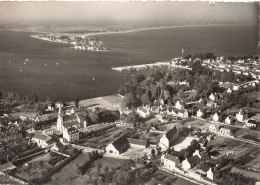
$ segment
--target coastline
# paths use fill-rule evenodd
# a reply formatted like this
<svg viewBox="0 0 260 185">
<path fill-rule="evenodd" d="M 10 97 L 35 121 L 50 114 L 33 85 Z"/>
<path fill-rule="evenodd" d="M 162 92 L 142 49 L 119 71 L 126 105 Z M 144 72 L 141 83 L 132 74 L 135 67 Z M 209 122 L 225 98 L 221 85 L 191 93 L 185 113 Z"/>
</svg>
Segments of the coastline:
<svg viewBox="0 0 260 185">
<path fill-rule="evenodd" d="M 37 33 L 33 35 L 31 36 L 36 36 L 39 34 L 52 34 L 52 33 L 56 35 L 64 35 L 64 34 L 72 36 L 79 36 L 86 37 L 99 35 L 116 34 L 130 33 L 134 32 L 143 31 L 153 30 L 166 29 L 174 28 L 197 27 L 218 26 L 227 26 L 246 25 L 254 25 L 252 24 L 195 24 L 193 25 L 177 25 L 167 26 L 151 27 L 135 29 L 130 30 L 118 31 L 99 32 L 93 33 L 82 34 L 74 33 L 58 32 L 42 31 L 21 29 L 14 29 L 12 28 L 8 29 L 4 29 L 0 28 L 0 30 L 7 31 L 28 32 L 26 33 Z"/>
</svg>

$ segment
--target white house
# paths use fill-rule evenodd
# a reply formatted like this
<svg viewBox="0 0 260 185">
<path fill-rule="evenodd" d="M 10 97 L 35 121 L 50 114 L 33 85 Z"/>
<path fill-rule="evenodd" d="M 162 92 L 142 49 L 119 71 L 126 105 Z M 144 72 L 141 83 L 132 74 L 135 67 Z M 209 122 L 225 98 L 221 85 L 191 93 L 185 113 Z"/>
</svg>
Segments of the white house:
<svg viewBox="0 0 260 185">
<path fill-rule="evenodd" d="M 246 122 L 246 126 L 250 128 L 256 128 L 257 124 L 257 121 L 255 120 L 250 119 Z"/>
<path fill-rule="evenodd" d="M 233 93 L 232 92 L 231 88 L 227 88 L 229 89 L 225 92 L 229 93 Z"/>
<path fill-rule="evenodd" d="M 219 116 L 217 112 L 213 115 L 213 118 L 212 116 L 213 121 L 217 121 L 215 122 L 219 121 Z"/>
<path fill-rule="evenodd" d="M 212 132 L 217 133 L 219 131 L 219 127 L 212 124 L 212 125 L 209 126 L 209 131 Z"/>
<path fill-rule="evenodd" d="M 79 140 L 79 131 L 74 127 L 70 127 L 72 128 L 65 129 L 63 132 L 63 138 L 65 142 L 73 143 L 74 142 Z"/>
<path fill-rule="evenodd" d="M 173 127 L 166 132 L 160 139 L 159 146 L 160 147 L 163 149 L 167 149 L 167 148 L 171 147 L 175 140 L 178 136 L 178 132 L 177 127 L 173 126 L 175 127 Z"/>
<path fill-rule="evenodd" d="M 150 113 L 147 109 L 143 108 L 139 108 L 139 106 L 136 111 L 142 118 L 146 118 L 150 117 Z"/>
<path fill-rule="evenodd" d="M 201 159 L 202 156 L 201 155 L 199 150 L 195 150 L 193 154 L 193 156 L 197 156 L 196 155 Z"/>
<path fill-rule="evenodd" d="M 226 124 L 230 125 L 232 122 L 232 117 L 228 116 L 227 116 L 225 120 L 225 124 Z"/>
<path fill-rule="evenodd" d="M 197 112 L 197 117 L 199 118 L 203 118 L 201 117 L 205 115 L 202 114 L 204 114 L 200 108 Z"/>
<path fill-rule="evenodd" d="M 233 87 L 233 91 L 238 91 L 239 89 L 239 85 L 234 85 Z"/>
<path fill-rule="evenodd" d="M 45 135 L 36 133 L 32 138 L 32 141 L 36 142 L 38 146 L 42 148 L 51 147 L 53 145 L 54 145 L 55 142 L 51 142 L 52 138 L 52 137 Z"/>
<path fill-rule="evenodd" d="M 214 177 L 214 174 L 212 170 L 212 168 L 209 168 L 208 172 L 207 170 L 207 178 L 211 179 L 212 181 Z"/>
<path fill-rule="evenodd" d="M 119 155 L 122 153 L 126 152 L 130 147 L 130 145 L 128 141 L 126 136 L 124 135 L 120 137 L 115 140 L 106 147 L 106 153 L 110 154 Z"/>
<path fill-rule="evenodd" d="M 181 109 L 183 110 L 179 110 L 178 113 L 178 117 L 179 117 L 183 119 L 188 118 L 188 111 L 185 109 Z"/>
<path fill-rule="evenodd" d="M 182 161 L 182 167 L 184 170 L 188 170 L 191 169 L 197 165 L 195 164 L 198 164 L 200 160 L 200 158 L 196 155 L 189 158 L 186 158 L 186 159 Z"/>
<path fill-rule="evenodd" d="M 236 115 L 236 119 L 241 122 L 243 122 L 245 118 L 245 116 L 244 118 L 245 114 L 243 110 L 240 110 Z"/>
<path fill-rule="evenodd" d="M 216 96 L 212 93 L 211 94 L 209 97 L 210 100 L 215 101 L 216 100 Z"/>
<path fill-rule="evenodd" d="M 178 100 L 175 104 L 175 108 L 179 110 L 180 110 L 184 108 L 183 102 Z"/>
<path fill-rule="evenodd" d="M 217 132 L 221 135 L 226 136 L 232 136 L 232 131 L 228 129 L 224 128 L 220 128 L 219 132 Z"/>
<path fill-rule="evenodd" d="M 164 167 L 168 169 L 169 170 L 176 170 L 174 169 L 179 168 L 181 163 L 180 164 L 180 160 L 178 156 L 174 156 L 169 154 L 165 154 L 167 155 L 162 155 L 161 160 L 162 163 Z"/>
</svg>

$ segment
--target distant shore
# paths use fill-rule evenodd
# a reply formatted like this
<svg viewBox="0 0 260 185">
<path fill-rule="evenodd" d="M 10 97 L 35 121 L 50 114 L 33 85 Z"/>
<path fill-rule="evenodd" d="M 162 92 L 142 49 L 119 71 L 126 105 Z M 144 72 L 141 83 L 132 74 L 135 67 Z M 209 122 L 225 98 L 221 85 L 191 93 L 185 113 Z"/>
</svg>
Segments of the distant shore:
<svg viewBox="0 0 260 185">
<path fill-rule="evenodd" d="M 245 25 L 243 24 L 200 24 L 196 25 L 181 25 L 165 26 L 159 27 L 143 28 L 130 30 L 120 31 L 104 32 L 99 32 L 93 33 L 83 34 L 81 35 L 85 37 L 99 35 L 112 34 L 116 34 L 129 33 L 141 31 L 154 30 L 164 29 L 177 28 L 194 27 L 210 26 L 214 26 L 229 25 Z"/>
<path fill-rule="evenodd" d="M 50 34 L 52 33 L 56 35 L 62 35 L 66 34 L 72 36 L 76 36 L 74 37 L 80 36 L 84 37 L 100 35 L 112 34 L 116 34 L 129 33 L 141 31 L 154 30 L 164 29 L 177 28 L 194 27 L 198 27 L 217 26 L 222 26 L 226 25 L 228 26 L 243 25 L 247 25 L 245 24 L 195 24 L 193 25 L 178 25 L 166 26 L 152 27 L 133 29 L 129 30 L 115 31 L 99 32 L 87 33 L 74 33 L 60 32 L 56 32 L 31 30 L 22 29 L 12 28 L 8 28 L 6 29 L 0 28 L 0 30 L 20 31 L 23 32 L 36 33 L 32 36 L 34 37 L 38 35 L 39 34 Z"/>
</svg>

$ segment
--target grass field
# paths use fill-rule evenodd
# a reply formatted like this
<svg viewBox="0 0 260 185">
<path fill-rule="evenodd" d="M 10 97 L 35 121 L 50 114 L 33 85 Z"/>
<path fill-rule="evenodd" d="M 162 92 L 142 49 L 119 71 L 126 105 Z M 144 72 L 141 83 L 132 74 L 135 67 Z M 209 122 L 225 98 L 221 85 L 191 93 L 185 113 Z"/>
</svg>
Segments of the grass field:
<svg viewBox="0 0 260 185">
<path fill-rule="evenodd" d="M 253 98 L 257 98 L 255 99 L 260 100 L 260 91 L 252 91 L 254 92 L 247 93 L 247 97 Z"/>
<path fill-rule="evenodd" d="M 45 184 L 55 184 L 60 185 L 58 184 L 66 185 L 70 185 L 85 184 L 87 177 L 88 179 L 88 174 L 83 175 L 82 176 L 80 171 L 78 170 L 81 165 L 88 160 L 88 155 L 83 153 L 82 153 L 75 159 L 69 163 L 64 167 L 57 173 L 56 173 L 51 177 L 49 182 Z M 97 171 L 95 167 L 97 163 L 101 163 L 102 165 L 102 167 L 108 166 L 109 168 L 118 166 L 121 164 L 121 160 L 112 158 L 103 157 L 103 158 L 97 160 L 94 164 L 89 170 L 89 174 L 90 173 Z"/>
<path fill-rule="evenodd" d="M 11 179 L 2 175 L 0 175 L 0 184 L 13 184 L 11 185 L 16 184 L 20 184 L 18 182 L 14 181 Z"/>
</svg>

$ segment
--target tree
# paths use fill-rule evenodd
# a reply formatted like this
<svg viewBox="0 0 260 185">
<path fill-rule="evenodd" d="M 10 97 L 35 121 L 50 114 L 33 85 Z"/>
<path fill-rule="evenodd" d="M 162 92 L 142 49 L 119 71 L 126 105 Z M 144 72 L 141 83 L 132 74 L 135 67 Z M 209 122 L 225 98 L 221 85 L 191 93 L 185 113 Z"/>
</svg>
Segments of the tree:
<svg viewBox="0 0 260 185">
<path fill-rule="evenodd" d="M 153 148 L 151 151 L 152 158 L 153 157 L 154 157 L 156 152 Z"/>
<path fill-rule="evenodd" d="M 180 89 L 178 92 L 178 97 L 180 98 L 184 98 L 185 96 L 183 89 Z"/>
<path fill-rule="evenodd" d="M 128 123 L 134 123 L 138 122 L 140 118 L 138 114 L 137 113 L 133 111 L 134 112 L 132 112 L 129 114 L 127 116 L 125 121 Z"/>
<path fill-rule="evenodd" d="M 30 100 L 35 103 L 39 102 L 38 101 L 38 97 L 36 93 L 34 92 L 33 92 L 30 97 Z"/>
<path fill-rule="evenodd" d="M 157 71 L 154 76 L 154 78 L 156 82 L 160 81 L 163 77 L 163 74 L 159 71 Z"/>
<path fill-rule="evenodd" d="M 79 105 L 79 99 L 77 98 L 75 98 L 74 102 L 76 107 L 80 106 Z"/>
</svg>

